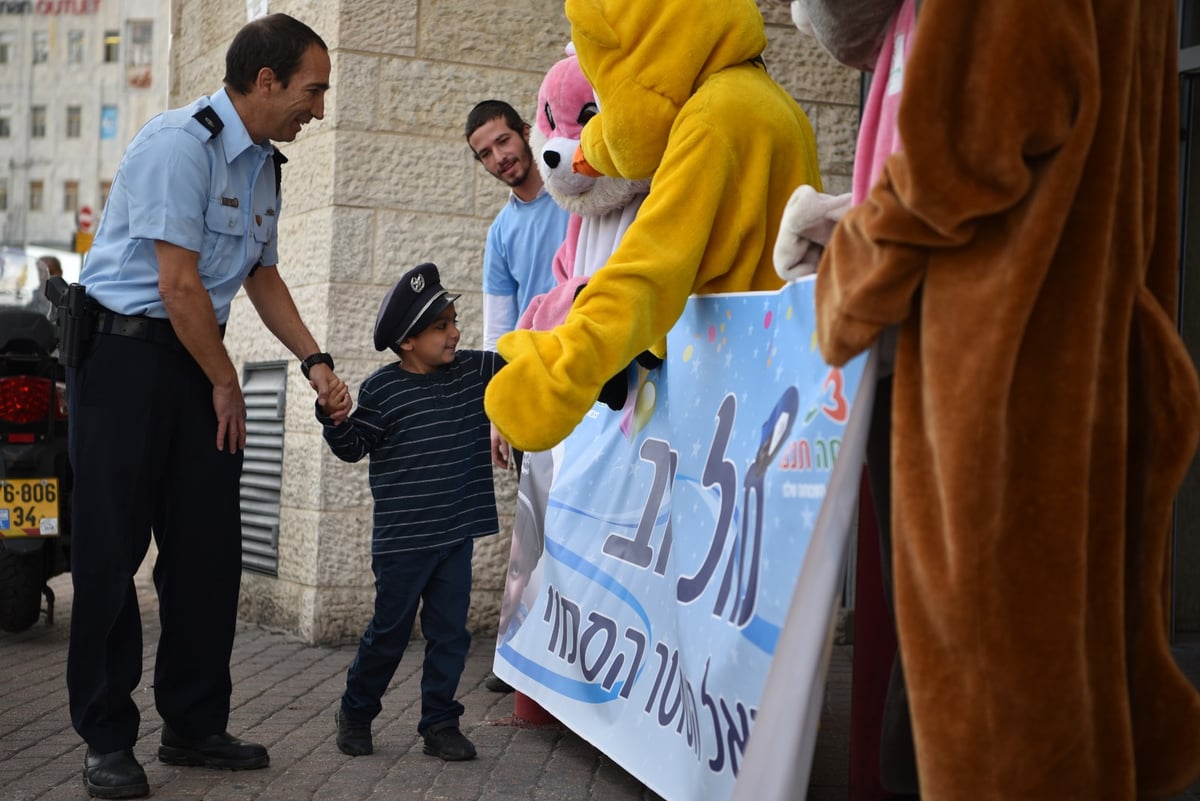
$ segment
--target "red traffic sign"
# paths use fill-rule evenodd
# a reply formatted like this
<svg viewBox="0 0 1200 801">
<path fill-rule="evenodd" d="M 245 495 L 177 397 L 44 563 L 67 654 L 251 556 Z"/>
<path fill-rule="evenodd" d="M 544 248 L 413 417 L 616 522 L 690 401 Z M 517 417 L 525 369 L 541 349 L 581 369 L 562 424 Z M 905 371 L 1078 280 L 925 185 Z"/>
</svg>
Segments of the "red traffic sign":
<svg viewBox="0 0 1200 801">
<path fill-rule="evenodd" d="M 86 233 L 91 231 L 94 223 L 94 216 L 92 208 L 88 204 L 80 207 L 77 213 L 77 222 L 79 231 Z"/>
</svg>

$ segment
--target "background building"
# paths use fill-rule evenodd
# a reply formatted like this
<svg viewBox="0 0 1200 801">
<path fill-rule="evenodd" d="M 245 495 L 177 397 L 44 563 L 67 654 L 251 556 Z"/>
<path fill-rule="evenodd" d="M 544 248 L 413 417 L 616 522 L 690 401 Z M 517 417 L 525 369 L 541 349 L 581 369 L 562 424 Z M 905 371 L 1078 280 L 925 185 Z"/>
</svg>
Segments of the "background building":
<svg viewBox="0 0 1200 801">
<path fill-rule="evenodd" d="M 0 244 L 6 248 L 4 280 L 0 293 L 13 290 L 12 280 L 19 275 L 23 248 L 30 264 L 41 252 L 57 252 L 70 276 L 78 269 L 79 259 L 72 253 L 79 209 L 90 209 L 98 219 L 126 144 L 145 121 L 167 105 L 169 3 L 165 0 L 6 0 L 0 3 Z"/>
</svg>

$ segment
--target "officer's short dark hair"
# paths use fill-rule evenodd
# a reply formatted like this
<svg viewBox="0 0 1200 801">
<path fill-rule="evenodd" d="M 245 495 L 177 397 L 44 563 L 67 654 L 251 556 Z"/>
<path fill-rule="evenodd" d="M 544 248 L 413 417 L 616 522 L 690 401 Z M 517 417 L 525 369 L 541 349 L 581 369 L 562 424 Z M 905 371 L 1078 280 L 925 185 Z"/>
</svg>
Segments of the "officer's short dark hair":
<svg viewBox="0 0 1200 801">
<path fill-rule="evenodd" d="M 226 70 L 224 82 L 232 90 L 244 95 L 248 94 L 262 67 L 270 67 L 285 88 L 297 70 L 304 55 L 313 44 L 328 51 L 325 41 L 307 25 L 286 14 L 274 13 L 256 19 L 246 24 L 235 36 L 226 54 Z"/>
<path fill-rule="evenodd" d="M 466 124 L 465 133 L 468 143 L 472 134 L 482 126 L 494 119 L 502 117 L 510 129 L 523 136 L 527 124 L 510 104 L 504 101 L 495 99 L 489 99 L 477 103 L 469 112 Z"/>
</svg>

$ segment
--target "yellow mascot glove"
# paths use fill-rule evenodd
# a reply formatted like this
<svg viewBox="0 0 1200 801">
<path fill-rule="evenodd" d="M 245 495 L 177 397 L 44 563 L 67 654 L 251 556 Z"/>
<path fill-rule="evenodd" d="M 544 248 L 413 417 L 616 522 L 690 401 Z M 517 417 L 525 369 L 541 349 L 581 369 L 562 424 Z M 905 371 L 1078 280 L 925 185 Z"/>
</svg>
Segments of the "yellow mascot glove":
<svg viewBox="0 0 1200 801">
<path fill-rule="evenodd" d="M 604 383 L 609 377 L 595 374 L 594 361 L 571 351 L 570 345 L 560 338 L 561 328 L 545 332 L 517 330 L 501 336 L 496 347 L 507 363 L 489 382 L 485 395 L 485 409 L 488 416 L 509 443 L 520 450 L 533 452 L 548 450 L 568 436 L 594 404 Z"/>
</svg>

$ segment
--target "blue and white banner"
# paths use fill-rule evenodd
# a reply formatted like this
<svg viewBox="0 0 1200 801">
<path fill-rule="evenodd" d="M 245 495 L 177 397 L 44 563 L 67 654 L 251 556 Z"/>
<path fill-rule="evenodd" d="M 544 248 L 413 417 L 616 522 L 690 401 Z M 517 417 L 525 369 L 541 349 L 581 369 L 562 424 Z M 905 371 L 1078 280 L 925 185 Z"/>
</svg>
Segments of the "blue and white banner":
<svg viewBox="0 0 1200 801">
<path fill-rule="evenodd" d="M 598 403 L 567 440 L 551 451 L 525 455 L 494 671 L 667 800 L 730 799 L 755 720 L 766 701 L 761 695 L 802 571 L 822 573 L 823 597 L 812 599 L 810 624 L 825 645 L 844 555 L 845 531 L 820 549 L 822 565 L 809 564 L 814 532 L 864 369 L 862 358 L 839 370 L 826 366 L 815 346 L 812 279 L 772 292 L 692 297 L 668 338 L 668 360 L 656 370 L 630 367 L 630 395 L 621 413 Z M 811 661 L 815 683 L 823 682 L 822 646 L 788 658 Z M 854 500 L 862 445 L 854 445 L 853 477 L 843 492 Z M 790 709 L 787 714 L 815 724 L 820 694 L 811 709 Z"/>
</svg>

